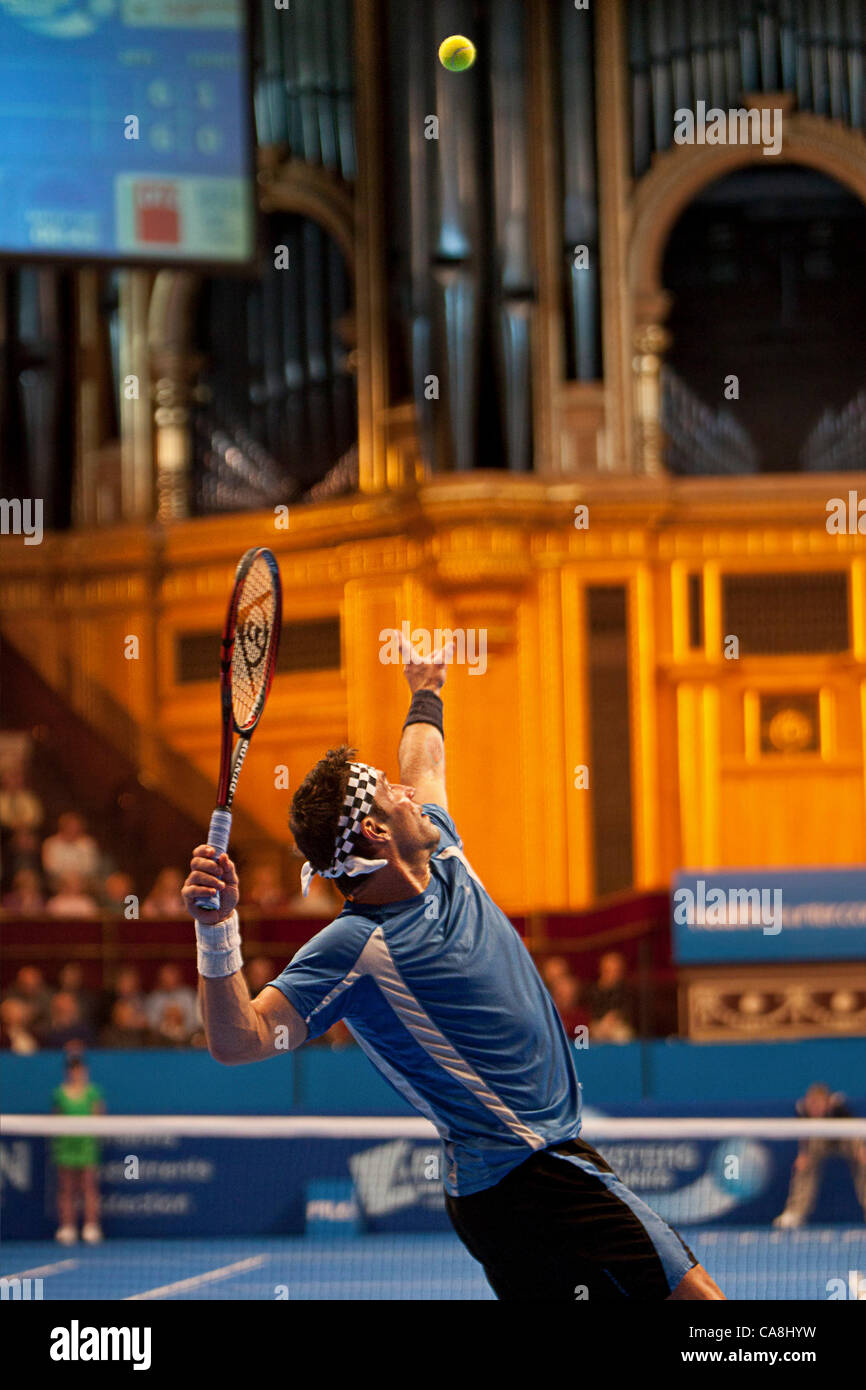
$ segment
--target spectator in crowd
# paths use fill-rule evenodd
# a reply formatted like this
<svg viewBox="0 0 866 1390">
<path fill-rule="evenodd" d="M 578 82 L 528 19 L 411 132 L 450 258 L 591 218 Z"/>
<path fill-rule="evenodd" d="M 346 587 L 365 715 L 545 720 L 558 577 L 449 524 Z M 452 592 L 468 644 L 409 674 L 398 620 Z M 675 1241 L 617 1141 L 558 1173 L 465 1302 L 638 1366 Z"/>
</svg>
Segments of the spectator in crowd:
<svg viewBox="0 0 866 1390">
<path fill-rule="evenodd" d="M 79 1207 L 83 1206 L 82 1240 L 93 1245 L 102 1240 L 98 1178 L 100 1147 L 98 1140 L 90 1136 L 62 1135 L 52 1140 L 52 1155 L 57 1168 L 58 1228 L 55 1239 L 64 1246 L 77 1242 Z M 70 1057 L 66 1064 L 64 1082 L 54 1091 L 53 1106 L 55 1113 L 79 1116 L 105 1113 L 105 1106 L 101 1090 L 91 1082 L 87 1065 L 81 1057 Z"/>
<path fill-rule="evenodd" d="M 254 956 L 244 965 L 244 972 L 247 984 L 251 997 L 255 998 L 261 990 L 273 980 L 279 972 L 274 968 L 274 963 L 270 958 L 262 956 Z"/>
<path fill-rule="evenodd" d="M 104 1048 L 127 1049 L 136 1049 L 152 1046 L 154 1041 L 145 1013 L 128 999 L 118 998 L 112 1008 L 109 1022 L 100 1035 L 100 1043 Z"/>
<path fill-rule="evenodd" d="M 34 916 L 45 914 L 46 904 L 41 888 L 40 875 L 33 869 L 21 868 L 13 875 L 11 891 L 4 895 L 2 905 L 5 911 L 21 916 Z"/>
<path fill-rule="evenodd" d="M 71 994 L 76 1000 L 82 1020 L 92 1026 L 96 1018 L 97 1010 L 97 999 L 94 993 L 86 988 L 84 984 L 84 971 L 79 961 L 71 961 L 62 966 L 58 975 L 58 987 L 60 991 Z"/>
<path fill-rule="evenodd" d="M 247 896 L 247 901 L 262 912 L 280 914 L 287 912 L 289 900 L 282 887 L 278 866 L 271 862 L 262 862 L 252 867 L 250 875 L 250 890 Z"/>
<path fill-rule="evenodd" d="M 38 1051 L 39 1043 L 31 1027 L 32 1009 L 21 998 L 8 997 L 0 1003 L 0 1048 L 22 1055 L 28 1055 Z"/>
<path fill-rule="evenodd" d="M 59 883 L 62 874 L 75 873 L 88 883 L 97 875 L 99 867 L 99 852 L 96 842 L 87 832 L 84 818 L 76 811 L 66 811 L 59 816 L 57 832 L 45 840 L 42 849 L 42 861 L 44 869 L 51 883 Z"/>
<path fill-rule="evenodd" d="M 565 956 L 555 955 L 546 958 L 541 964 L 540 972 L 551 993 L 555 979 L 565 976 L 571 976 L 571 971 Z"/>
<path fill-rule="evenodd" d="M 63 991 L 58 991 L 51 999 L 49 1013 L 49 1024 L 44 1040 L 44 1046 L 50 1049 L 83 1048 L 94 1044 L 93 1030 L 82 1018 L 78 1003 L 74 995 Z"/>
<path fill-rule="evenodd" d="M 95 898 L 87 890 L 87 880 L 81 873 L 70 870 L 61 873 L 57 879 L 57 892 L 47 901 L 46 910 L 48 915 L 60 918 L 87 918 L 98 914 L 99 909 Z"/>
<path fill-rule="evenodd" d="M 135 966 L 122 966 L 115 974 L 113 983 L 109 988 L 102 991 L 97 1012 L 98 1027 L 105 1027 L 109 1023 L 115 1003 L 120 1000 L 131 1004 L 135 1013 L 147 1017 L 146 995 L 142 989 L 140 973 Z"/>
<path fill-rule="evenodd" d="M 156 1033 L 161 1027 L 166 1007 L 174 1004 L 180 1009 L 186 1036 L 190 1037 L 199 1025 L 200 1021 L 195 992 L 185 984 L 179 966 L 173 963 L 167 963 L 160 968 L 157 978 L 156 988 L 149 996 L 146 1003 L 146 1012 L 151 1029 Z"/>
<path fill-rule="evenodd" d="M 41 883 L 42 862 L 39 838 L 33 830 L 21 829 L 14 831 L 4 852 L 4 870 L 10 877 L 4 881 L 11 882 L 17 873 L 24 869 L 32 871 L 39 875 Z"/>
<path fill-rule="evenodd" d="M 44 819 L 44 809 L 39 799 L 34 792 L 27 787 L 23 765 L 19 763 L 7 765 L 0 774 L 0 828 L 5 834 L 23 830 L 36 831 Z"/>
<path fill-rule="evenodd" d="M 564 973 L 556 975 L 549 987 L 551 995 L 569 1039 L 574 1039 L 577 1029 L 589 1025 L 589 1012 L 580 1005 L 580 982 L 569 970 Z"/>
<path fill-rule="evenodd" d="M 342 901 L 335 898 L 335 891 L 327 881 L 315 875 L 310 882 L 308 894 L 305 899 L 300 891 L 287 902 L 286 911 L 292 916 L 306 916 L 322 918 L 336 917 L 342 909 Z"/>
<path fill-rule="evenodd" d="M 37 966 L 22 966 L 18 971 L 6 997 L 20 999 L 30 1008 L 30 1025 L 39 1040 L 49 1025 L 49 1015 L 51 1000 L 51 993 L 46 986 L 42 972 Z"/>
<path fill-rule="evenodd" d="M 799 1228 L 807 1222 L 813 1211 L 819 1195 L 822 1175 L 827 1158 L 835 1153 L 845 1157 L 849 1164 L 857 1197 L 866 1219 L 866 1142 L 860 1139 L 839 1139 L 810 1137 L 800 1142 L 792 1170 L 786 1206 L 772 1224 L 781 1229 Z M 797 1113 L 807 1119 L 851 1118 L 851 1112 L 842 1093 L 833 1093 L 826 1083 L 815 1083 L 809 1086 L 804 1097 L 796 1102 Z"/>
<path fill-rule="evenodd" d="M 189 1046 L 193 1030 L 188 1025 L 188 1019 L 183 1007 L 176 1003 L 165 1003 L 158 1017 L 153 1040 L 155 1046 L 163 1048 L 183 1048 Z"/>
<path fill-rule="evenodd" d="M 186 878 L 180 869 L 168 867 L 161 870 L 150 892 L 142 904 L 141 911 L 142 918 L 168 918 L 181 916 L 185 910 L 180 891 Z"/>
<path fill-rule="evenodd" d="M 590 1013 L 591 1040 L 622 1043 L 630 1041 L 635 1037 L 635 1016 L 633 992 L 626 979 L 626 962 L 624 956 L 618 952 L 607 952 L 600 958 L 598 981 L 589 989 L 587 1001 Z"/>
<path fill-rule="evenodd" d="M 131 876 L 123 871 L 119 870 L 114 870 L 105 877 L 99 896 L 100 905 L 103 910 L 115 915 L 123 915 L 127 909 L 128 899 L 135 898 L 135 885 Z"/>
<path fill-rule="evenodd" d="M 146 995 L 142 988 L 141 976 L 136 966 L 124 966 L 117 973 L 114 984 L 114 993 L 115 997 L 131 1003 L 142 1013 L 146 1013 Z"/>
</svg>

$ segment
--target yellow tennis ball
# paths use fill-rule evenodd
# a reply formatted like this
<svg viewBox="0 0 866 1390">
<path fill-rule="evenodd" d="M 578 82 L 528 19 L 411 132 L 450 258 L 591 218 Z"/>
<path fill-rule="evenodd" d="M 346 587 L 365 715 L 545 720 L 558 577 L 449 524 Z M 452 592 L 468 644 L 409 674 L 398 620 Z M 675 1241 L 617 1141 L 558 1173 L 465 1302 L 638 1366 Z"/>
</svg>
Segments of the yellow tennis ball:
<svg viewBox="0 0 866 1390">
<path fill-rule="evenodd" d="M 472 66 L 476 58 L 476 49 L 472 41 L 461 35 L 454 35 L 445 39 L 439 47 L 439 58 L 442 64 L 446 69 L 456 72 L 463 71 Z"/>
</svg>

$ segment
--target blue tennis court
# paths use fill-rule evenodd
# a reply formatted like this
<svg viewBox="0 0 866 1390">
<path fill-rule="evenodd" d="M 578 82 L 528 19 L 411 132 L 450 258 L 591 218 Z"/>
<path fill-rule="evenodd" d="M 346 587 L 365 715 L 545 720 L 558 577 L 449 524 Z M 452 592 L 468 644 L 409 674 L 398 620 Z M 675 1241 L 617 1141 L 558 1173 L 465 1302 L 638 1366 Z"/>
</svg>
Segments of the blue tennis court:
<svg viewBox="0 0 866 1390">
<path fill-rule="evenodd" d="M 2 1248 L 2 1277 L 40 1279 L 45 1300 L 352 1300 L 485 1300 L 493 1297 L 482 1272 L 454 1236 L 413 1234 L 341 1237 L 280 1237 L 222 1240 L 112 1240 L 99 1247 L 74 1246 L 66 1250 L 52 1242 L 9 1242 Z M 684 1232 L 688 1244 L 731 1299 L 826 1301 L 831 1295 L 866 1298 L 866 1227 L 820 1227 L 797 1231 L 733 1228 L 718 1232 L 695 1227 Z"/>
</svg>

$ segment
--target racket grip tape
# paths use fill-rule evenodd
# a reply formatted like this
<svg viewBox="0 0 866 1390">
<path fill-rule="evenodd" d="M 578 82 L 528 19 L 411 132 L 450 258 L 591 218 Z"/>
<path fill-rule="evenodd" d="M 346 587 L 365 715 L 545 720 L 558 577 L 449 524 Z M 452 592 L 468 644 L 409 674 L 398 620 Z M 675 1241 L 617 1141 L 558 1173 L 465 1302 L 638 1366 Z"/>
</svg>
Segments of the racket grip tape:
<svg viewBox="0 0 866 1390">
<path fill-rule="evenodd" d="M 221 808 L 216 808 L 212 814 L 207 837 L 207 844 L 217 850 L 220 855 L 228 849 L 232 819 L 231 812 Z M 218 911 L 220 907 L 220 898 L 218 893 L 196 898 L 194 906 L 207 911 Z"/>
</svg>

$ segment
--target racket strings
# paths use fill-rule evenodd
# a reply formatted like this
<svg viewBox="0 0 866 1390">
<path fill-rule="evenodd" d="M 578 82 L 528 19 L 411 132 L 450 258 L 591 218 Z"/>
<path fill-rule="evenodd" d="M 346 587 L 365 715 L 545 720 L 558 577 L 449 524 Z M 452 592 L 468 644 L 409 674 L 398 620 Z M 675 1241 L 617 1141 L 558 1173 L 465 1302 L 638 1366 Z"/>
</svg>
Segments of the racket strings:
<svg viewBox="0 0 866 1390">
<path fill-rule="evenodd" d="M 232 657 L 231 680 L 233 714 L 237 725 L 242 729 L 252 722 L 259 712 L 266 692 L 270 667 L 270 651 L 273 639 L 276 610 L 276 593 L 270 569 L 265 560 L 260 557 L 255 560 L 243 582 L 238 604 L 234 650 Z"/>
</svg>

